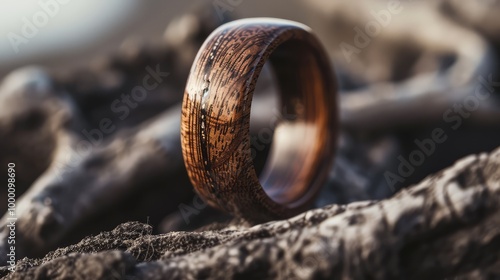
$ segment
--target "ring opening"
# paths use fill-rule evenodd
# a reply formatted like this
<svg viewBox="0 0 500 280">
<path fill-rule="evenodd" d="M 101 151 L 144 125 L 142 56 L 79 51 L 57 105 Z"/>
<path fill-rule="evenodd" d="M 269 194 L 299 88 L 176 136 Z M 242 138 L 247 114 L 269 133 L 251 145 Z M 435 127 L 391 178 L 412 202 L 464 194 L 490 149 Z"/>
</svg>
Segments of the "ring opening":
<svg viewBox="0 0 500 280">
<path fill-rule="evenodd" d="M 319 186 L 314 186 L 321 158 L 319 154 L 326 144 L 325 131 L 320 129 L 327 126 L 324 122 L 326 111 L 325 107 L 326 103 L 325 94 L 334 94 L 327 91 L 331 88 L 325 83 L 324 74 L 329 72 L 322 68 L 327 62 L 322 62 L 310 45 L 298 40 L 283 42 L 271 55 L 270 60 L 279 94 L 276 113 L 271 115 L 278 117 L 279 121 L 274 130 L 274 135 L 266 163 L 259 177 L 259 181 L 269 197 L 278 203 L 290 205 L 306 198 L 308 192 Z M 263 134 L 263 130 L 269 128 L 263 127 L 256 135 Z"/>
<path fill-rule="evenodd" d="M 281 118 L 278 108 L 279 99 L 276 81 L 270 62 L 266 61 L 257 81 L 252 100 L 250 119 L 250 136 L 251 156 L 253 161 L 253 165 L 257 176 L 260 176 L 265 166 L 273 140 L 275 128 Z"/>
</svg>

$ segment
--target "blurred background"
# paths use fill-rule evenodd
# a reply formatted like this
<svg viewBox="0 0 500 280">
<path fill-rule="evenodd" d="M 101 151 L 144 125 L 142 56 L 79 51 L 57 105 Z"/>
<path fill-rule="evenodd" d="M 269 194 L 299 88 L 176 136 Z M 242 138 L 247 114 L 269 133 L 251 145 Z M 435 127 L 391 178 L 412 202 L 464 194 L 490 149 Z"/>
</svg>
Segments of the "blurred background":
<svg viewBox="0 0 500 280">
<path fill-rule="evenodd" d="M 179 105 L 192 61 L 203 41 L 217 26 L 235 19 L 251 17 L 274 17 L 294 20 L 310 26 L 328 52 L 339 83 L 340 122 L 339 145 L 330 176 L 314 206 L 373 199 L 383 199 L 470 154 L 491 151 L 500 144 L 498 90 L 500 83 L 498 68 L 500 39 L 500 1 L 488 0 L 469 2 L 454 0 L 427 1 L 381 0 L 374 1 L 288 0 L 129 1 L 28 0 L 20 2 L 2 1 L 0 12 L 0 117 L 0 164 L 5 167 L 9 161 L 16 164 L 17 227 L 19 256 L 43 256 L 48 250 L 80 240 L 83 236 L 114 228 L 120 222 L 135 220 L 152 224 L 155 232 L 221 227 L 233 222 L 230 217 L 208 207 L 193 192 L 184 168 L 179 141 Z M 263 132 L 275 127 L 267 121 L 277 115 L 268 99 L 275 91 L 271 68 L 267 66 L 260 79 L 252 110 L 261 112 L 252 123 L 252 138 L 260 148 L 255 164 L 258 169 L 262 167 L 271 143 Z M 4 249 L 7 231 L 1 231 L 0 250 Z M 146 87 L 146 76 L 156 83 Z M 2 187 L 1 200 L 6 201 L 6 190 Z M 0 202 L 0 211 L 6 211 L 6 203 Z M 2 171 L 0 180 L 7 180 L 6 174 Z"/>
<path fill-rule="evenodd" d="M 303 22 L 308 17 L 301 8 L 301 1 L 272 1 L 272 3 L 243 1 L 185 1 L 160 1 L 148 0 L 140 2 L 134 1 L 108 1 L 104 4 L 97 1 L 42 1 L 30 0 L 20 3 L 5 1 L 0 12 L 2 23 L 0 33 L 4 39 L 0 44 L 0 55 L 1 70 L 3 74 L 14 68 L 27 64 L 40 64 L 50 66 L 56 66 L 74 67 L 78 65 L 84 65 L 98 54 L 104 54 L 115 51 L 123 43 L 126 38 L 133 38 L 139 40 L 145 40 L 149 43 L 161 41 L 166 26 L 174 18 L 188 11 L 193 7 L 205 5 L 205 9 L 219 9 L 222 21 L 238 17 L 257 17 L 266 16 L 292 19 Z M 8 34 L 12 32 L 22 35 L 22 30 L 26 23 L 23 18 L 34 24 L 39 30 L 36 35 L 29 39 L 29 43 L 23 43 L 19 45 L 18 52 L 12 47 Z M 42 11 L 49 16 L 46 24 L 41 24 L 39 29 L 35 22 L 44 23 L 44 16 L 37 17 L 37 13 Z M 54 16 L 49 15 L 46 10 L 53 11 Z"/>
</svg>

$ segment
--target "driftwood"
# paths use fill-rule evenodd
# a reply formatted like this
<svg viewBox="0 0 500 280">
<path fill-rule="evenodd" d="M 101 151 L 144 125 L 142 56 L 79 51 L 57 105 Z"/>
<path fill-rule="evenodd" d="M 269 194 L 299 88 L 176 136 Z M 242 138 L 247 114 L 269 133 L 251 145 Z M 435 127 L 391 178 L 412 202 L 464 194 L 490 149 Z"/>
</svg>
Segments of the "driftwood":
<svg viewBox="0 0 500 280">
<path fill-rule="evenodd" d="M 489 42 L 474 30 L 461 26 L 459 22 L 455 22 L 445 13 L 441 9 L 441 2 L 429 1 L 379 1 L 359 0 L 348 2 L 334 2 L 326 0 L 312 0 L 311 5 L 314 9 L 314 15 L 320 22 L 315 30 L 320 34 L 327 31 L 330 36 L 324 36 L 337 65 L 341 65 L 345 70 L 356 74 L 353 78 L 367 85 L 379 82 L 400 81 L 419 74 L 437 71 L 449 70 L 448 76 L 454 84 L 465 84 L 478 70 L 483 69 L 493 61 L 484 59 L 490 48 Z M 483 0 L 482 11 L 487 11 L 493 4 L 489 5 Z M 462 5 L 457 0 L 453 6 Z M 431 26 L 433 32 L 428 31 Z M 421 19 L 425 16 L 425 22 Z"/>
<path fill-rule="evenodd" d="M 102 147 L 98 147 L 88 154 L 77 154 L 77 144 L 81 139 L 71 134 L 60 136 L 57 151 L 51 166 L 18 201 L 16 226 L 18 242 L 17 248 L 19 256 L 36 255 L 45 252 L 50 248 L 60 245 L 61 240 L 69 231 L 88 218 L 116 207 L 116 203 L 136 193 L 146 193 L 152 190 L 142 184 L 150 181 L 151 186 L 171 184 L 173 189 L 184 173 L 179 138 L 180 110 L 172 109 L 148 125 L 138 127 L 138 131 L 130 131 L 131 137 L 119 137 Z M 190 188 L 185 187 L 169 192 L 173 195 L 163 197 L 166 212 L 174 210 L 177 203 L 188 198 L 191 193 Z M 8 232 L 6 215 L 1 221 L 2 229 L 1 256 L 5 257 L 8 246 L 5 242 Z M 134 202 L 140 205 L 140 200 Z"/>
<path fill-rule="evenodd" d="M 459 114 L 459 108 L 463 111 L 466 117 L 471 123 L 480 124 L 498 124 L 500 117 L 500 101 L 496 93 L 500 85 L 500 81 L 492 75 L 494 69 L 489 67 L 488 71 L 484 71 L 473 78 L 464 86 L 450 85 L 449 81 L 437 74 L 420 75 L 400 83 L 377 83 L 365 89 L 346 92 L 341 97 L 341 117 L 343 127 L 349 130 L 358 131 L 372 131 L 393 129 L 411 125 L 436 123 Z"/>
<path fill-rule="evenodd" d="M 498 66 L 491 36 L 499 25 L 493 21 L 500 4 L 493 1 L 470 4 L 453 1 L 434 2 L 430 1 L 373 1 L 361 0 L 346 2 L 334 2 L 326 0 L 315 0 L 310 2 L 315 9 L 315 17 L 323 17 L 317 27 L 317 32 L 332 35 L 326 37 L 336 64 L 340 69 L 343 95 L 341 96 L 342 124 L 346 129 L 357 131 L 393 129 L 406 125 L 438 122 L 443 119 L 443 113 L 457 104 L 461 105 L 468 98 L 474 97 L 479 86 L 482 93 L 499 86 L 498 79 L 492 76 Z M 477 101 L 481 104 L 471 120 L 494 123 L 498 122 L 498 99 L 492 97 Z M 473 21 L 476 30 L 462 26 L 464 22 Z M 398 7 L 391 10 L 391 3 Z M 425 23 L 421 20 L 425 14 Z M 374 22 L 378 29 L 372 26 Z M 489 23 L 484 22 L 485 17 Z M 483 37 L 481 33 L 488 35 Z"/>
<path fill-rule="evenodd" d="M 49 165 L 51 161 L 51 156 L 56 146 L 56 130 L 72 115 L 78 113 L 71 109 L 72 104 L 63 98 L 59 98 L 53 91 L 53 81 L 43 69 L 33 67 L 15 71 L 3 79 L 0 89 L 0 162 L 4 167 L 10 162 L 16 162 L 17 171 L 23 174 L 16 183 L 18 193 L 24 192 Z M 7 176 L 3 171 L 0 177 L 3 181 L 7 181 Z M 6 211 L 6 206 L 3 202 L 0 207 L 2 213 Z M 6 191 L 3 187 L 0 194 L 6 195 Z M 33 155 L 36 155 L 36 160 L 33 160 Z"/>
<path fill-rule="evenodd" d="M 79 277 L 83 279 L 114 277 L 133 279 L 237 278 L 322 279 L 441 279 L 448 277 L 471 275 L 486 277 L 490 267 L 496 265 L 500 245 L 497 241 L 500 233 L 498 214 L 500 202 L 500 180 L 497 171 L 500 167 L 500 148 L 490 154 L 473 155 L 460 160 L 453 166 L 437 174 L 430 176 L 420 183 L 400 192 L 390 199 L 329 206 L 309 211 L 288 220 L 271 222 L 249 228 L 234 226 L 222 230 L 195 232 L 175 232 L 159 235 L 151 235 L 151 226 L 137 223 L 124 224 L 112 231 L 87 238 L 75 245 L 54 251 L 41 260 L 23 260 L 19 262 L 18 272 L 9 275 L 6 279 L 27 279 L 35 276 L 56 279 Z M 85 266 L 90 264 L 98 268 L 89 274 Z"/>
</svg>

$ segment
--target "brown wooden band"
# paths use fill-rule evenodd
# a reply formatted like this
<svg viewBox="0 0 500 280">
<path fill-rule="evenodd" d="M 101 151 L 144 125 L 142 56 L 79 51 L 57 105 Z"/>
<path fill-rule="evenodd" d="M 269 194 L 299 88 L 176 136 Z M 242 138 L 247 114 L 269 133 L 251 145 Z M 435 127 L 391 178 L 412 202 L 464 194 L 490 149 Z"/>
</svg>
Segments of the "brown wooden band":
<svg viewBox="0 0 500 280">
<path fill-rule="evenodd" d="M 195 58 L 186 87 L 183 103 L 181 123 L 182 150 L 188 174 L 197 192 L 211 205 L 253 222 L 261 222 L 289 217 L 307 210 L 327 176 L 335 150 L 338 129 L 337 88 L 330 62 L 320 43 L 307 26 L 286 20 L 259 18 L 234 21 L 224 25 L 213 32 L 205 42 Z M 275 131 L 272 146 L 265 168 L 260 177 L 260 182 L 253 165 L 249 132 L 252 97 L 257 80 L 264 64 L 269 58 L 279 85 L 281 108 L 285 108 L 288 116 L 295 116 L 281 121 Z"/>
</svg>

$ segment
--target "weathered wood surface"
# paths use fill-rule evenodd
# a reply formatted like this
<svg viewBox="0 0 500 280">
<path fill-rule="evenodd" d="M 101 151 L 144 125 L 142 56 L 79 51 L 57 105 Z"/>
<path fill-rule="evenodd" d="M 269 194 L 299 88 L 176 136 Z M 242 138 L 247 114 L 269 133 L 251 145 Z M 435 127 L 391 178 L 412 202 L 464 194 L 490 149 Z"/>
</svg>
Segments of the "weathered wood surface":
<svg viewBox="0 0 500 280">
<path fill-rule="evenodd" d="M 288 220 L 271 222 L 249 228 L 232 226 L 222 230 L 194 232 L 173 232 L 161 235 L 151 235 L 151 226 L 135 223 L 124 224 L 112 231 L 84 239 L 79 243 L 50 253 L 42 260 L 24 260 L 19 263 L 19 272 L 9 275 L 6 279 L 26 279 L 34 276 L 61 279 L 65 277 L 102 277 L 112 275 L 134 279 L 236 278 L 243 277 L 266 279 L 441 279 L 448 277 L 471 275 L 486 277 L 491 267 L 495 267 L 498 257 L 500 230 L 500 177 L 497 172 L 500 167 L 500 148 L 490 154 L 472 155 L 461 160 L 451 167 L 434 175 L 387 200 L 361 202 L 344 205 L 333 205 L 309 211 Z M 89 275 L 84 267 L 86 263 L 97 263 L 98 270 Z"/>
</svg>

